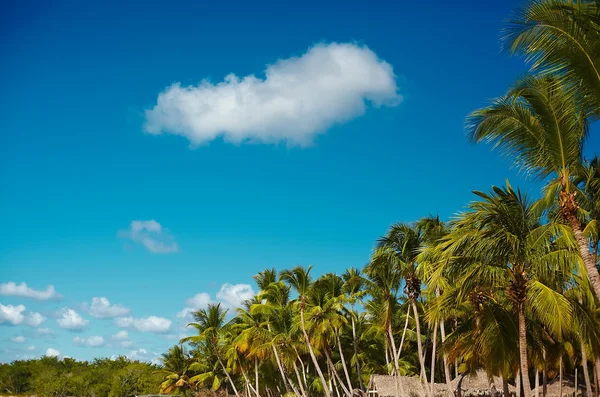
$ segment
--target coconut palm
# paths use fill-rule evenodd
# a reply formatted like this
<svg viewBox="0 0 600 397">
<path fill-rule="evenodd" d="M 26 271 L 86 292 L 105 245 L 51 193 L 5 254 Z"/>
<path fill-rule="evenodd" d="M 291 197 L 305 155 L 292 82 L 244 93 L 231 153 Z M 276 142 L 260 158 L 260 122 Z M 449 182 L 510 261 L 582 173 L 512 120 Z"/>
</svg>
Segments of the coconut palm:
<svg viewBox="0 0 600 397">
<path fill-rule="evenodd" d="M 181 343 L 191 342 L 192 343 L 205 343 L 209 351 L 216 359 L 226 376 L 236 396 L 240 397 L 235 384 L 228 370 L 223 361 L 223 352 L 224 348 L 222 339 L 225 329 L 229 324 L 224 321 L 228 310 L 223 310 L 220 304 L 209 304 L 206 309 L 200 309 L 192 314 L 197 322 L 190 323 L 188 326 L 192 326 L 198 330 L 198 335 L 182 338 Z"/>
<path fill-rule="evenodd" d="M 600 275 L 590 251 L 589 239 L 584 235 L 580 217 L 580 206 L 577 195 L 578 189 L 573 179 L 582 163 L 582 148 L 588 131 L 586 119 L 579 105 L 576 97 L 568 93 L 552 77 L 527 76 L 518 81 L 505 96 L 495 100 L 491 106 L 473 112 L 468 118 L 467 126 L 472 140 L 477 142 L 485 141 L 494 143 L 494 147 L 499 147 L 514 158 L 515 162 L 528 172 L 540 178 L 551 176 L 556 177 L 548 182 L 545 201 L 548 205 L 557 200 L 560 208 L 559 214 L 572 228 L 588 276 L 598 299 L 600 299 Z"/>
<path fill-rule="evenodd" d="M 509 52 L 525 56 L 527 61 L 532 62 L 532 70 L 560 76 L 564 86 L 583 91 L 583 98 L 591 112 L 600 115 L 600 2 L 592 0 L 532 0 L 523 8 L 516 12 L 504 31 L 504 45 Z"/>
<path fill-rule="evenodd" d="M 169 349 L 167 353 L 162 354 L 161 359 L 164 368 L 160 371 L 164 376 L 164 380 L 160 386 L 160 393 L 170 394 L 182 392 L 184 396 L 187 396 L 188 391 L 194 389 L 193 383 L 189 381 L 192 374 L 190 367 L 190 365 L 194 362 L 191 356 L 182 345 L 176 345 Z"/>
<path fill-rule="evenodd" d="M 355 305 L 364 295 L 365 280 L 362 275 L 360 270 L 355 268 L 349 268 L 343 273 L 342 278 L 344 282 L 342 288 L 346 295 L 346 302 L 350 304 L 350 310 L 348 311 L 352 328 L 352 341 L 358 380 L 360 389 L 364 391 L 364 386 L 362 380 L 361 364 L 358 352 L 358 339 L 356 329 L 356 321 L 358 317 L 358 314 L 355 310 Z"/>
<path fill-rule="evenodd" d="M 502 188 L 494 187 L 491 193 L 474 192 L 481 200 L 470 204 L 468 211 L 460 215 L 451 231 L 440 245 L 452 259 L 447 265 L 449 272 L 462 281 L 459 295 L 460 301 L 478 291 L 482 285 L 492 290 L 505 290 L 507 299 L 513 306 L 517 313 L 520 371 L 525 392 L 528 396 L 531 390 L 528 371 L 527 318 L 531 317 L 549 329 L 556 335 L 563 335 L 571 327 L 573 316 L 569 300 L 545 282 L 556 272 L 568 275 L 577 259 L 574 242 L 569 237 L 570 232 L 565 226 L 554 224 L 541 225 L 539 215 L 525 196 L 509 186 Z"/>
</svg>

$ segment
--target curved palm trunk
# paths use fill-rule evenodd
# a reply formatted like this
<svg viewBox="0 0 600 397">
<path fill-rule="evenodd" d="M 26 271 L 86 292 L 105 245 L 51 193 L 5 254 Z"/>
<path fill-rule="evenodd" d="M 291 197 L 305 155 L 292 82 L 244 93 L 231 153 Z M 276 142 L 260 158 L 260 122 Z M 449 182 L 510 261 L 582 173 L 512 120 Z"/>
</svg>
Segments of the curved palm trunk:
<svg viewBox="0 0 600 397">
<path fill-rule="evenodd" d="M 543 352 L 543 363 L 542 382 L 543 382 L 542 393 L 543 397 L 547 397 L 547 368 L 546 361 L 547 357 L 546 350 L 544 347 Z"/>
<path fill-rule="evenodd" d="M 427 382 L 426 376 L 425 363 L 424 359 L 423 352 L 421 337 L 421 333 L 419 317 L 417 306 L 415 301 L 413 299 L 412 305 L 416 323 L 417 341 L 418 352 L 420 365 L 421 369 L 421 379 Z"/>
<path fill-rule="evenodd" d="M 402 336 L 398 350 L 396 358 L 399 361 L 400 357 L 408 326 L 410 315 L 409 315 L 411 308 L 409 304 L 407 311 L 405 324 Z"/>
<path fill-rule="evenodd" d="M 526 330 L 526 322 L 525 317 L 524 308 L 521 302 L 518 307 L 518 316 L 519 338 L 520 369 L 522 383 L 525 397 L 531 397 L 531 389 L 528 371 L 527 351 Z"/>
<path fill-rule="evenodd" d="M 337 381 L 340 385 L 343 391 L 348 397 L 352 396 L 351 390 L 347 390 L 349 389 L 344 385 L 343 381 L 339 375 L 331 358 L 331 355 L 328 347 L 325 347 L 324 351 L 328 365 L 330 368 L 330 370 L 334 377 L 334 381 Z"/>
<path fill-rule="evenodd" d="M 301 378 L 296 364 L 294 360 L 293 363 L 293 365 L 296 376 L 301 393 L 302 397 L 307 396 L 303 383 L 302 378 Z"/>
<path fill-rule="evenodd" d="M 394 359 L 395 376 L 395 391 L 397 395 L 399 391 L 402 397 L 406 395 L 403 386 L 403 384 L 400 378 L 398 359 Z M 395 358 L 397 355 L 395 343 L 391 326 L 389 323 L 388 328 L 388 335 L 391 343 L 392 349 L 392 357 Z"/>
<path fill-rule="evenodd" d="M 563 366 L 562 353 L 559 360 L 559 367 L 560 365 L 559 374 L 559 393 L 560 397 L 562 397 L 563 393 Z"/>
<path fill-rule="evenodd" d="M 273 344 L 272 349 L 275 357 L 278 368 L 282 378 L 283 383 L 287 393 L 289 393 L 288 379 L 287 379 L 284 368 L 283 367 L 276 348 Z"/>
<path fill-rule="evenodd" d="M 431 366 L 430 381 L 431 394 L 432 396 L 435 392 L 435 385 L 434 381 L 435 369 L 436 354 L 437 344 L 437 324 L 434 324 L 433 341 L 432 351 L 431 358 Z"/>
<path fill-rule="evenodd" d="M 217 355 L 216 355 L 218 361 L 226 375 L 233 389 L 236 396 L 236 397 L 240 397 L 238 392 L 232 379 L 230 375 L 219 356 Z"/>
<path fill-rule="evenodd" d="M 583 234 L 581 223 L 573 212 L 571 212 L 567 215 L 567 219 L 572 229 L 580 251 L 590 283 L 592 286 L 596 296 L 600 301 L 600 274 L 599 274 L 593 257 L 589 249 L 589 241 Z"/>
<path fill-rule="evenodd" d="M 595 362 L 596 378 L 596 395 L 600 397 L 600 357 L 598 357 Z"/>
<path fill-rule="evenodd" d="M 584 374 L 584 378 L 586 386 L 586 396 L 590 396 L 592 395 L 592 391 L 591 382 L 589 374 L 587 355 L 585 350 L 585 346 L 583 346 L 583 340 L 582 342 L 581 350 L 582 358 L 582 365 Z"/>
<path fill-rule="evenodd" d="M 354 316 L 354 309 L 351 314 L 352 331 L 353 337 L 354 357 L 355 355 L 356 368 L 359 381 L 359 385 L 361 390 L 364 391 L 365 389 L 362 380 L 361 367 L 359 358 L 358 353 L 358 345 L 356 333 L 356 328 Z"/>
<path fill-rule="evenodd" d="M 320 368 L 317 360 L 311 345 L 309 337 L 305 327 L 304 312 L 304 298 L 303 296 L 300 309 L 301 325 L 302 330 L 311 358 L 316 369 L 321 382 L 323 387 L 324 392 L 326 396 L 330 396 L 331 394 L 330 388 L 328 386 L 324 376 Z"/>
<path fill-rule="evenodd" d="M 348 388 L 351 392 L 353 389 L 351 381 L 346 363 L 345 358 L 343 351 L 342 346 L 339 335 L 339 332 L 335 331 L 336 339 L 340 356 L 340 359 L 342 364 L 346 379 Z"/>
<path fill-rule="evenodd" d="M 447 386 L 447 390 L 451 390 L 451 382 L 452 380 L 450 370 L 450 364 L 449 366 L 447 354 L 444 350 L 443 355 L 444 371 L 445 377 L 445 381 Z M 445 331 L 445 327 L 444 322 L 442 319 L 440 322 L 441 340 L 443 345 L 444 344 L 446 336 Z"/>
</svg>

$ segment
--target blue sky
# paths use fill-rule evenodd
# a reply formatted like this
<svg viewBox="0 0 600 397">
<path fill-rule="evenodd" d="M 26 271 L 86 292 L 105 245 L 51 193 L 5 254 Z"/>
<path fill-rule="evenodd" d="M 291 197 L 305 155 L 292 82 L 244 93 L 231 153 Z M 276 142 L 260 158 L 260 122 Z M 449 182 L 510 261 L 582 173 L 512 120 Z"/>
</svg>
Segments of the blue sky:
<svg viewBox="0 0 600 397">
<path fill-rule="evenodd" d="M 471 190 L 485 190 L 508 179 L 532 194 L 539 192 L 539 183 L 523 180 L 497 152 L 466 142 L 463 126 L 465 115 L 503 92 L 527 67 L 499 50 L 501 24 L 519 2 L 382 2 L 357 3 L 302 2 L 302 7 L 284 2 L 176 2 L 10 2 L 0 17 L 0 77 L 3 93 L 0 97 L 0 220 L 0 303 L 4 312 L 0 332 L 0 361 L 54 354 L 82 359 L 121 354 L 150 361 L 178 340 L 188 319 L 185 310 L 220 300 L 230 308 L 256 288 L 250 277 L 266 267 L 284 268 L 312 264 L 316 274 L 365 265 L 374 241 L 395 221 L 412 221 L 432 213 L 448 219 L 472 199 Z M 600 146 L 593 132 L 586 151 Z"/>
</svg>

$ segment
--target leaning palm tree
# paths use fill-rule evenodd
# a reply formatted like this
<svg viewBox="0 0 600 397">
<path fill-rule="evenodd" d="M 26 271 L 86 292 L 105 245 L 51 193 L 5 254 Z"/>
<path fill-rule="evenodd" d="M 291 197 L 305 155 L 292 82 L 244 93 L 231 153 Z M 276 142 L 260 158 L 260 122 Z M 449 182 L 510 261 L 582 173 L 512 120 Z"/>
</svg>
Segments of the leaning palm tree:
<svg viewBox="0 0 600 397">
<path fill-rule="evenodd" d="M 458 298 L 462 301 L 475 292 L 482 292 L 485 299 L 491 295 L 480 290 L 481 286 L 492 291 L 505 290 L 507 298 L 517 313 L 520 371 L 525 393 L 529 396 L 531 390 L 528 371 L 527 318 L 531 316 L 559 336 L 566 332 L 573 324 L 572 308 L 568 300 L 544 281 L 552 278 L 554 273 L 569 274 L 577 260 L 575 245 L 566 226 L 555 224 L 540 225 L 539 215 L 524 195 L 508 186 L 504 188 L 494 187 L 490 194 L 475 192 L 482 200 L 471 203 L 468 211 L 460 215 L 454 223 L 452 230 L 440 245 L 453 260 L 447 263 L 449 273 L 461 282 Z"/>
<path fill-rule="evenodd" d="M 306 345 L 321 382 L 321 385 L 326 396 L 330 396 L 331 394 L 329 387 L 320 367 L 313 348 L 306 328 L 305 313 L 307 303 L 307 299 L 313 284 L 310 274 L 312 266 L 306 268 L 298 266 L 290 270 L 285 270 L 281 273 L 280 278 L 291 286 L 299 295 L 297 303 L 299 308 L 301 330 L 305 340 Z"/>
<path fill-rule="evenodd" d="M 477 142 L 484 141 L 494 143 L 494 147 L 500 147 L 524 170 L 542 179 L 550 176 L 554 176 L 545 189 L 546 195 L 545 201 L 549 205 L 557 199 L 560 207 L 559 215 L 571 226 L 588 276 L 598 299 L 600 299 L 600 276 L 590 250 L 589 239 L 584 235 L 580 218 L 581 214 L 574 177 L 582 163 L 582 150 L 588 131 L 587 121 L 576 97 L 570 94 L 552 77 L 528 76 L 518 81 L 514 87 L 504 96 L 495 100 L 492 105 L 471 113 L 467 120 L 467 126 L 471 139 Z"/>
<path fill-rule="evenodd" d="M 523 55 L 531 62 L 533 70 L 560 76 L 562 84 L 583 92 L 587 109 L 600 117 L 600 3 L 596 0 L 532 0 L 512 18 L 504 32 L 504 44 L 507 50 L 516 54 Z"/>
<path fill-rule="evenodd" d="M 224 320 L 228 310 L 223 310 L 220 304 L 209 304 L 206 309 L 201 309 L 192 314 L 197 322 L 188 324 L 198 330 L 198 335 L 188 337 L 181 339 L 181 343 L 185 343 L 189 342 L 196 343 L 205 343 L 208 348 L 210 354 L 214 355 L 226 376 L 236 396 L 240 397 L 231 375 L 223 361 L 223 337 L 225 329 L 228 325 Z"/>
</svg>

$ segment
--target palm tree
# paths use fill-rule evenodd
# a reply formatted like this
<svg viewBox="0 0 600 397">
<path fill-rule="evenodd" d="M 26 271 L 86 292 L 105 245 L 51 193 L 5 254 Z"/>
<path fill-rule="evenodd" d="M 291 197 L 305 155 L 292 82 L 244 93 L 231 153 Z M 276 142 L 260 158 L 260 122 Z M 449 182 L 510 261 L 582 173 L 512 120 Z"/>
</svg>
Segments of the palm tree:
<svg viewBox="0 0 600 397">
<path fill-rule="evenodd" d="M 373 258 L 388 261 L 399 270 L 401 276 L 405 282 L 404 292 L 408 299 L 411 305 L 416 323 L 417 343 L 420 366 L 421 366 L 421 377 L 426 381 L 425 359 L 422 345 L 421 334 L 420 318 L 417 306 L 417 302 L 421 291 L 421 281 L 417 274 L 417 257 L 424 246 L 424 230 L 418 225 L 415 226 L 404 223 L 398 223 L 391 226 L 387 234 L 379 239 L 377 249 Z"/>
<path fill-rule="evenodd" d="M 181 391 L 185 397 L 187 395 L 187 391 L 193 389 L 193 384 L 190 380 L 191 371 L 189 366 L 194 362 L 191 356 L 187 351 L 186 353 L 184 346 L 176 345 L 169 349 L 167 353 L 162 354 L 161 359 L 164 368 L 158 372 L 165 374 L 164 375 L 164 379 L 160 386 L 160 393 L 170 394 Z"/>
<path fill-rule="evenodd" d="M 304 316 L 308 297 L 312 286 L 312 280 L 310 276 L 311 266 L 306 269 L 300 266 L 298 266 L 290 270 L 286 270 L 281 273 L 280 278 L 291 286 L 299 294 L 297 304 L 298 302 L 300 317 L 300 322 L 302 333 L 304 337 L 306 345 L 322 385 L 325 395 L 330 397 L 331 393 L 321 369 L 311 344 L 309 336 L 306 329 L 306 325 Z"/>
<path fill-rule="evenodd" d="M 198 330 L 198 335 L 182 338 L 181 343 L 191 342 L 196 343 L 206 342 L 210 351 L 214 356 L 218 362 L 226 376 L 236 396 L 240 397 L 234 382 L 227 368 L 223 362 L 223 345 L 222 340 L 225 329 L 228 325 L 225 321 L 227 310 L 223 310 L 220 304 L 209 304 L 206 309 L 201 309 L 192 314 L 197 322 L 191 323 L 187 326 L 192 326 Z"/>
<path fill-rule="evenodd" d="M 588 131 L 586 119 L 575 96 L 568 93 L 552 77 L 527 76 L 517 82 L 515 86 L 504 96 L 495 100 L 491 106 L 472 112 L 467 121 L 471 140 L 478 142 L 483 141 L 492 142 L 514 158 L 515 162 L 525 170 L 541 178 L 554 175 L 554 179 L 547 183 L 545 201 L 548 206 L 557 199 L 560 207 L 559 215 L 571 226 L 588 276 L 598 299 L 600 299 L 600 275 L 590 251 L 589 239 L 585 237 L 579 217 L 580 209 L 574 177 L 582 163 L 582 148 Z"/>
<path fill-rule="evenodd" d="M 504 44 L 507 50 L 515 54 L 524 55 L 527 61 L 533 62 L 532 70 L 561 76 L 562 84 L 583 91 L 585 102 L 591 112 L 600 115 L 600 2 L 591 0 L 532 0 L 524 8 L 516 13 L 504 31 Z"/>
<path fill-rule="evenodd" d="M 460 215 L 452 230 L 440 245 L 451 258 L 457 258 L 448 263 L 448 271 L 462 281 L 459 297 L 463 299 L 483 286 L 494 291 L 505 290 L 507 299 L 513 306 L 517 313 L 520 367 L 522 383 L 526 394 L 531 392 L 528 369 L 527 320 L 530 315 L 557 335 L 563 335 L 572 325 L 572 309 L 568 299 L 544 282 L 556 272 L 569 274 L 577 258 L 573 251 L 575 245 L 570 237 L 569 230 L 558 224 L 539 225 L 539 215 L 525 196 L 508 186 L 504 188 L 494 187 L 490 194 L 474 192 L 482 200 L 471 203 L 468 211 Z M 482 291 L 484 298 L 490 295 Z"/>
<path fill-rule="evenodd" d="M 342 278 L 344 282 L 342 288 L 345 293 L 347 298 L 346 300 L 350 305 L 349 316 L 351 321 L 353 346 L 356 368 L 360 389 L 364 391 L 364 386 L 362 381 L 361 366 L 358 350 L 358 339 L 356 329 L 356 320 L 358 315 L 354 308 L 357 302 L 361 299 L 364 294 L 365 280 L 362 275 L 360 270 L 355 268 L 349 268 L 343 273 Z"/>
</svg>

